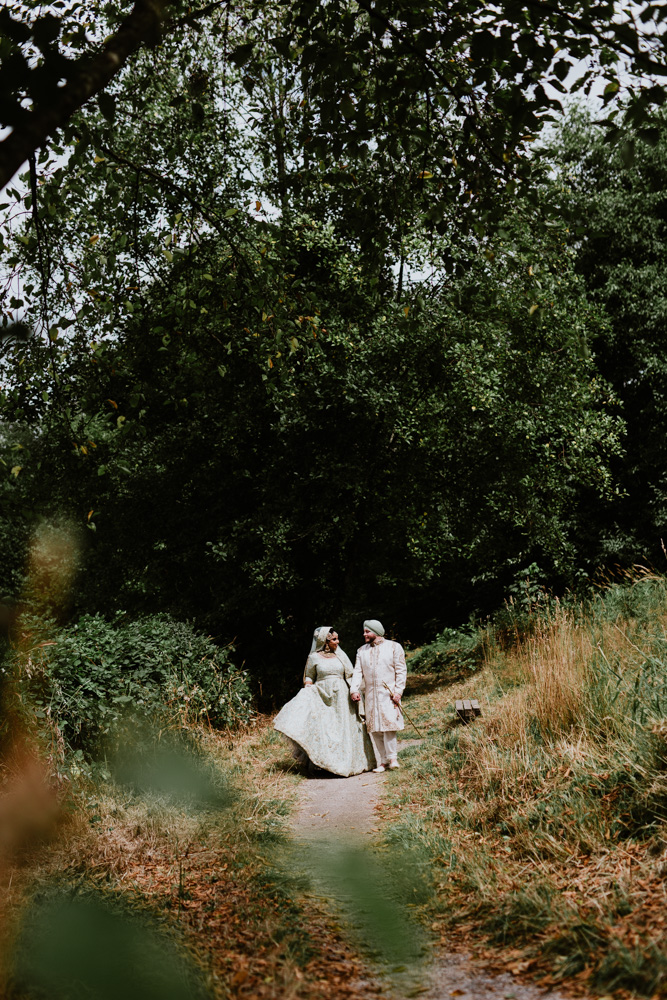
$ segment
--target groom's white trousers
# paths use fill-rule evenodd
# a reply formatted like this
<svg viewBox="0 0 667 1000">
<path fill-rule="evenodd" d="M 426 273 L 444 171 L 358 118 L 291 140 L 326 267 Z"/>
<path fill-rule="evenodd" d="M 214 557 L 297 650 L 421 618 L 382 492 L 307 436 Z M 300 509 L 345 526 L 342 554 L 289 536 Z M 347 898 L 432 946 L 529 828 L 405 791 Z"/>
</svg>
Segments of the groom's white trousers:
<svg viewBox="0 0 667 1000">
<path fill-rule="evenodd" d="M 397 759 L 397 731 L 385 731 L 383 732 L 373 732 L 369 733 L 373 745 L 377 766 L 393 761 Z"/>
</svg>

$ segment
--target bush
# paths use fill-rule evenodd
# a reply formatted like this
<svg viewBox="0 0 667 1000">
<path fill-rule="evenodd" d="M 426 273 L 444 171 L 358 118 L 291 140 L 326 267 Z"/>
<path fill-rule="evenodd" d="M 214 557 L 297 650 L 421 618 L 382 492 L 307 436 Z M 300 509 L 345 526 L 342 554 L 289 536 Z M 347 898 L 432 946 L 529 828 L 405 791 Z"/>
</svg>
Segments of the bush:
<svg viewBox="0 0 667 1000">
<path fill-rule="evenodd" d="M 38 644 L 21 668 L 21 677 L 38 716 L 53 718 L 69 745 L 91 751 L 119 727 L 121 721 L 129 712 L 148 717 L 169 713 L 181 723 L 203 720 L 216 727 L 225 727 L 248 721 L 251 713 L 251 697 L 246 674 L 229 661 L 229 648 L 222 649 L 214 645 L 209 638 L 164 613 L 127 621 L 125 613 L 117 613 L 111 622 L 100 615 L 85 615 L 74 625 L 56 631 L 51 640 Z"/>
<path fill-rule="evenodd" d="M 414 673 L 435 673 L 446 676 L 451 682 L 466 676 L 478 670 L 484 659 L 486 631 L 471 626 L 459 630 L 447 628 L 440 632 L 434 641 L 422 647 L 408 661 L 410 671 Z"/>
</svg>

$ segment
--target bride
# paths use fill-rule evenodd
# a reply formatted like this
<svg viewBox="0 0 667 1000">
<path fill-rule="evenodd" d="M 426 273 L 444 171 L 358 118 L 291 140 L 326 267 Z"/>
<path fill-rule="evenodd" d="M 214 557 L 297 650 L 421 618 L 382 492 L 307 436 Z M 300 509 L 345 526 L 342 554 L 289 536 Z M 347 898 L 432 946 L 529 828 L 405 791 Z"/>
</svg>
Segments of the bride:
<svg viewBox="0 0 667 1000">
<path fill-rule="evenodd" d="M 353 670 L 350 660 L 340 648 L 338 635 L 332 627 L 326 626 L 316 629 L 304 673 L 304 688 L 280 710 L 274 721 L 274 728 L 286 736 L 293 747 L 297 759 L 308 760 L 315 766 L 341 776 L 348 776 L 373 769 L 376 764 L 372 746 L 365 727 L 349 694 L 349 683 Z"/>
</svg>

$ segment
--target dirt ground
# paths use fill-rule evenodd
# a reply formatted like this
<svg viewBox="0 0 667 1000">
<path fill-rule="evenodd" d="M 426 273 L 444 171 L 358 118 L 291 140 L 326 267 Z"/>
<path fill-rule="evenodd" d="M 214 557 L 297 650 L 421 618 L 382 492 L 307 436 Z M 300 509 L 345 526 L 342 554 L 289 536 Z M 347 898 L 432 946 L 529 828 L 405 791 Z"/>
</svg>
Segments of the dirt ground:
<svg viewBox="0 0 667 1000">
<path fill-rule="evenodd" d="M 291 817 L 290 828 L 296 850 L 303 859 L 303 869 L 320 898 L 326 898 L 341 921 L 352 925 L 352 940 L 355 936 L 354 921 L 346 904 L 353 893 L 340 867 L 341 851 L 353 851 L 368 859 L 368 872 L 373 873 L 374 854 L 379 848 L 380 820 L 375 810 L 382 798 L 385 784 L 392 780 L 392 773 L 377 774 L 369 773 L 343 778 L 321 772 L 303 782 L 299 805 Z M 509 973 L 493 974 L 464 953 L 437 951 L 427 941 L 393 966 L 386 956 L 368 960 L 368 986 L 372 992 L 389 1000 L 406 1000 L 415 996 L 427 1000 L 449 1000 L 453 997 L 462 1000 L 536 1000 L 547 997 L 551 1000 L 565 1000 L 561 993 L 541 989 L 533 984 L 521 982 Z M 398 929 L 402 938 L 424 932 L 408 922 Z"/>
</svg>

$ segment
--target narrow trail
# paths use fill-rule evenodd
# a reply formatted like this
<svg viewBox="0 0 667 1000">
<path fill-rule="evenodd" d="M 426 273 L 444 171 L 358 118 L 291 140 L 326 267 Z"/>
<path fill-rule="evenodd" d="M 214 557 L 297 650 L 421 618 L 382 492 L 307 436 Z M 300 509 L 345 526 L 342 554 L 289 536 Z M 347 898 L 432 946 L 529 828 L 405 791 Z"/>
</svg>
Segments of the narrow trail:
<svg viewBox="0 0 667 1000">
<path fill-rule="evenodd" d="M 304 870 L 314 888 L 338 910 L 343 921 L 351 925 L 353 943 L 358 943 L 357 931 L 360 925 L 368 943 L 369 926 L 362 927 L 370 912 L 383 908 L 382 887 L 371 891 L 372 881 L 386 878 L 387 860 L 381 868 L 377 859 L 382 849 L 379 841 L 380 821 L 375 809 L 382 799 L 385 783 L 392 780 L 391 773 L 377 774 L 365 773 L 347 778 L 324 774 L 309 778 L 303 784 L 299 803 L 291 818 L 290 831 Z M 423 931 L 410 917 L 409 912 L 389 903 L 385 916 L 390 924 L 379 928 L 380 937 L 384 936 L 384 955 L 370 949 L 367 985 L 374 993 L 390 1000 L 405 1000 L 416 997 L 426 1000 L 540 1000 L 565 1000 L 563 994 L 520 981 L 509 973 L 490 973 L 464 953 L 435 952 L 427 941 Z M 402 747 L 422 741 L 402 741 Z M 370 931 L 378 930 L 370 920 Z M 358 904 L 361 896 L 366 904 Z"/>
<path fill-rule="evenodd" d="M 311 840 L 313 836 L 327 839 L 349 841 L 378 832 L 375 809 L 381 799 L 382 787 L 389 775 L 367 772 L 344 779 L 327 773 L 311 778 L 304 784 L 300 802 L 292 817 L 290 825 L 293 837 L 298 840 Z"/>
</svg>

